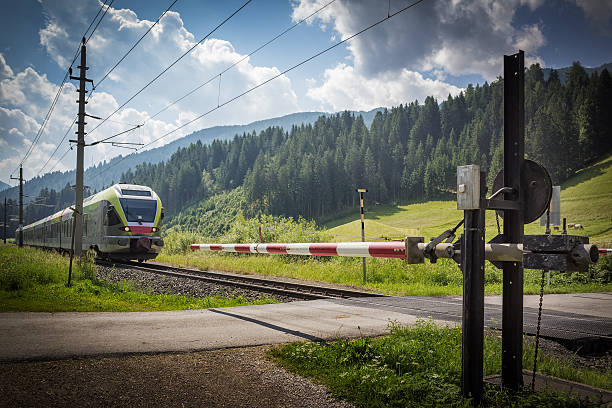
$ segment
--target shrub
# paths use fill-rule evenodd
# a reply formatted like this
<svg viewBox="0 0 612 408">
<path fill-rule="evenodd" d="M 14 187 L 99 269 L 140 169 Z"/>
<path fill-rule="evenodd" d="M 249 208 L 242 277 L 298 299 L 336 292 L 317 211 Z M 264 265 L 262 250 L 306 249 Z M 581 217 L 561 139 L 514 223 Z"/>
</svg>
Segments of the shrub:
<svg viewBox="0 0 612 408">
<path fill-rule="evenodd" d="M 162 252 L 169 255 L 184 253 L 190 249 L 190 245 L 194 243 L 199 243 L 207 241 L 196 233 L 173 229 L 166 232 L 164 236 L 164 246 Z"/>
</svg>

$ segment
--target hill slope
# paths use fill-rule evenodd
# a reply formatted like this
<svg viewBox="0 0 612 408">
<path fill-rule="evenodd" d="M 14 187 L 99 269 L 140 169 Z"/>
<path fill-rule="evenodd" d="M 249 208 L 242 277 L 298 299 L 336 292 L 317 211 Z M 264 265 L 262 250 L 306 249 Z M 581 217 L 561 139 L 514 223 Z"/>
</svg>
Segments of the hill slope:
<svg viewBox="0 0 612 408">
<path fill-rule="evenodd" d="M 183 148 L 200 141 L 204 144 L 208 144 L 215 140 L 231 140 L 236 135 L 254 132 L 258 133 L 270 127 L 281 127 L 288 131 L 293 125 L 312 124 L 321 116 L 331 115 L 334 113 L 316 112 L 299 112 L 283 116 L 254 122 L 244 125 L 238 125 L 216 126 L 199 130 L 160 147 L 133 154 L 126 156 L 118 156 L 105 163 L 86 169 L 84 175 L 85 184 L 90 186 L 92 190 L 98 190 L 120 180 L 122 174 L 142 163 L 148 163 L 155 164 L 169 159 L 179 148 Z M 57 191 L 61 190 L 67 183 L 73 185 L 75 181 L 75 171 L 62 172 L 56 171 L 27 181 L 24 185 L 24 194 L 30 197 L 36 197 L 43 188 L 53 189 Z M 12 199 L 18 199 L 18 188 L 0 185 L 0 200 L 6 197 Z M 370 125 L 377 111 L 385 108 L 377 108 L 370 111 L 352 111 L 356 116 L 362 115 L 365 125 Z M 103 176 L 95 177 L 100 171 L 105 171 Z"/>
<path fill-rule="evenodd" d="M 561 200 L 561 216 L 567 218 L 568 223 L 581 223 L 585 230 L 575 231 L 569 229 L 568 233 L 589 236 L 591 241 L 602 247 L 612 247 L 612 155 L 583 170 L 562 185 Z M 387 238 L 401 239 L 406 236 L 424 236 L 426 240 L 455 225 L 462 217 L 462 212 L 456 209 L 456 201 L 437 201 L 401 206 L 372 206 L 368 203 L 366 194 L 365 228 L 366 240 L 383 240 Z M 360 241 L 360 232 L 359 209 L 355 208 L 355 215 L 342 218 L 327 223 L 328 232 L 334 235 L 334 241 Z M 494 212 L 487 211 L 487 240 L 498 234 Z M 525 227 L 525 234 L 536 234 L 544 232 L 544 228 L 539 226 L 538 220 Z"/>
</svg>

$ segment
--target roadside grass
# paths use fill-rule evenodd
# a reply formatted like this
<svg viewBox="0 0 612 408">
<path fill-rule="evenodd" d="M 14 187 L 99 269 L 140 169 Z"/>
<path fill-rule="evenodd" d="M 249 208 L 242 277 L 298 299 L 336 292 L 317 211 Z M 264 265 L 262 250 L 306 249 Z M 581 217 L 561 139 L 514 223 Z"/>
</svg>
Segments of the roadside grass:
<svg viewBox="0 0 612 408">
<path fill-rule="evenodd" d="M 264 298 L 254 302 L 241 297 L 232 298 L 217 296 L 201 298 L 164 294 L 156 294 L 144 293 L 136 289 L 127 281 L 112 283 L 97 279 L 92 257 L 86 257 L 83 263 L 73 262 L 73 285 L 66 288 L 69 259 L 57 253 L 30 248 L 22 248 L 0 245 L 0 312 L 15 311 L 49 312 L 72 311 L 110 311 L 114 312 L 183 310 L 271 303 L 277 302 L 269 298 Z"/>
<path fill-rule="evenodd" d="M 432 321 L 421 320 L 413 327 L 401 327 L 392 323 L 390 335 L 378 338 L 364 338 L 356 340 L 340 340 L 330 343 L 317 343 L 307 342 L 293 343 L 271 349 L 268 354 L 282 366 L 303 376 L 311 377 L 328 387 L 333 395 L 361 407 L 469 407 L 472 401 L 461 398 L 461 330 L 456 327 L 438 327 Z M 486 384 L 483 405 L 497 407 L 506 406 L 523 407 L 540 406 L 555 407 L 590 406 L 587 402 L 568 395 L 545 392 L 512 394 Z M 571 360 L 558 360 L 539 352 L 538 363 L 539 372 L 607 389 L 612 389 L 612 372 L 603 373 L 577 367 Z M 485 336 L 484 375 L 498 374 L 501 369 L 501 341 L 494 333 Z M 523 366 L 530 367 L 533 363 L 533 348 L 525 344 Z"/>
<path fill-rule="evenodd" d="M 441 259 L 435 264 L 406 265 L 403 260 L 370 258 L 366 259 L 367 281 L 363 286 L 361 259 L 340 257 L 320 257 L 264 255 L 249 255 L 198 251 L 175 254 L 167 254 L 163 251 L 156 261 L 180 266 L 197 268 L 203 270 L 222 270 L 240 273 L 251 273 L 269 276 L 280 276 L 304 280 L 325 282 L 353 286 L 379 293 L 400 296 L 454 296 L 462 294 L 462 273 L 453 260 Z M 551 272 L 550 286 L 545 286 L 545 293 L 567 293 L 608 292 L 612 291 L 612 281 L 611 277 L 612 261 L 592 269 L 588 273 L 571 273 Z M 485 294 L 502 294 L 502 272 L 487 261 L 485 268 Z M 541 270 L 525 270 L 524 279 L 524 294 L 540 294 Z"/>
</svg>

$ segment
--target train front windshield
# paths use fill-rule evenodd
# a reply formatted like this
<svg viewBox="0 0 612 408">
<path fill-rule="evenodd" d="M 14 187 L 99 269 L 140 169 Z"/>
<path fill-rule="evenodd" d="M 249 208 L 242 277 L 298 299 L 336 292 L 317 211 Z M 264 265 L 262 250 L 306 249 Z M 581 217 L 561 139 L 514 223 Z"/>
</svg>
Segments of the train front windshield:
<svg viewBox="0 0 612 408">
<path fill-rule="evenodd" d="M 120 198 L 120 203 L 127 218 L 128 222 L 154 222 L 157 208 L 157 200 L 148 200 L 136 199 Z"/>
</svg>

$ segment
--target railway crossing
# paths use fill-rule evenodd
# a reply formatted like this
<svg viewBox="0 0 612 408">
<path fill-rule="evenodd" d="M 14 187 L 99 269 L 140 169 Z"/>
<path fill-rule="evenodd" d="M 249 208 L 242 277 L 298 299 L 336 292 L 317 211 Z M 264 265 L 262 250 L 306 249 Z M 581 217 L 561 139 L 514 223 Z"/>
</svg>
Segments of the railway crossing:
<svg viewBox="0 0 612 408">
<path fill-rule="evenodd" d="M 524 236 L 524 225 L 541 217 L 549 206 L 552 195 L 552 183 L 547 171 L 540 165 L 524 158 L 525 134 L 524 90 L 524 51 L 515 54 L 504 56 L 504 168 L 496 177 L 492 195 L 487 198 L 486 175 L 477 165 L 459 166 L 457 170 L 457 209 L 464 212 L 463 220 L 426 244 L 423 237 L 407 237 L 404 243 L 268 244 L 193 244 L 192 249 L 249 253 L 404 258 L 407 263 L 422 263 L 426 257 L 434 264 L 439 257 L 453 258 L 460 265 L 463 275 L 462 326 L 463 330 L 462 389 L 464 397 L 480 400 L 483 392 L 483 355 L 485 318 L 484 295 L 484 262 L 486 258 L 503 271 L 502 334 L 502 385 L 516 391 L 523 387 L 522 336 L 524 331 L 523 310 L 523 267 L 543 270 L 542 286 L 544 282 L 544 272 L 552 270 L 569 271 L 585 270 L 589 264 L 597 262 L 599 251 L 596 246 L 590 245 L 587 237 L 569 235 L 565 232 L 560 235 L 551 235 L 547 226 L 547 234 Z M 502 232 L 489 243 L 485 243 L 485 210 L 493 210 L 504 219 Z M 541 321 L 542 290 L 536 336 L 536 355 Z M 463 224 L 463 235 L 453 243 L 455 232 Z"/>
</svg>

